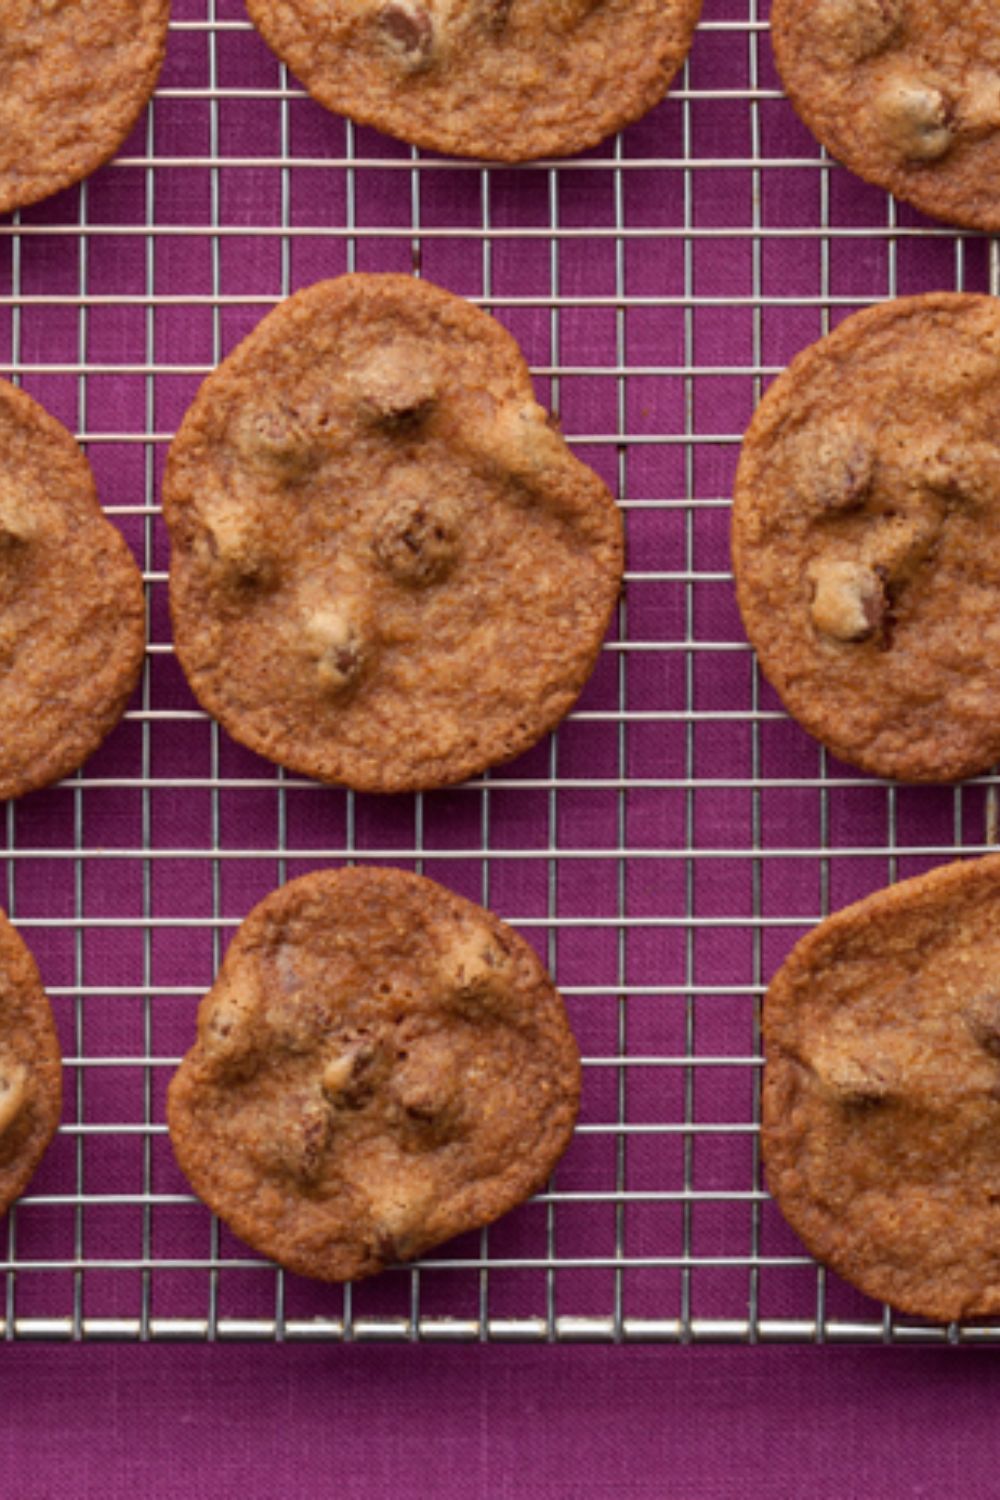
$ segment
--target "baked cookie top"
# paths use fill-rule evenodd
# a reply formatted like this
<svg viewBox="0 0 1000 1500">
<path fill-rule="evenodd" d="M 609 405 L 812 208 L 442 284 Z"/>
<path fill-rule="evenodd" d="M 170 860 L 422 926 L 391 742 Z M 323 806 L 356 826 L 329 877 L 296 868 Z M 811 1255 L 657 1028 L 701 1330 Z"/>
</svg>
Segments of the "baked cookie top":
<svg viewBox="0 0 1000 1500">
<path fill-rule="evenodd" d="M 26 1186 L 56 1130 L 61 1114 L 61 1057 L 54 1019 L 34 961 L 23 940 L 0 912 L 0 1213 L 4 1213 Z"/>
<path fill-rule="evenodd" d="M 762 1142 L 769 1189 L 789 1222 L 813 1254 L 868 1294 L 911 1314 L 941 1321 L 1000 1313 L 1000 855 L 949 866 L 878 893 L 826 920 L 798 944 L 770 984 L 764 1007 L 765 1070 L 763 1096 Z"/>
<path fill-rule="evenodd" d="M 363 790 L 402 791 L 454 783 L 527 749 L 567 714 L 592 670 L 619 591 L 623 558 L 621 517 L 602 480 L 573 457 L 534 399 L 528 370 L 514 340 L 494 319 L 453 295 L 406 276 L 359 276 L 317 284 L 278 306 L 203 385 L 172 446 L 163 491 L 164 514 L 171 534 L 170 596 L 177 652 L 195 694 L 238 741 L 296 771 Z"/>
<path fill-rule="evenodd" d="M 771 27 L 777 67 L 794 109 L 830 153 L 860 176 L 935 217 L 957 224 L 993 230 L 1000 225 L 1000 11 L 993 0 L 782 0 L 772 0 Z"/>
<path fill-rule="evenodd" d="M 102 513 L 90 467 L 70 433 L 25 393 L 0 380 L 0 698 L 0 799 L 11 798 L 48 784 L 74 771 L 97 747 L 121 717 L 141 670 L 145 641 L 142 577 L 122 536 Z"/>
<path fill-rule="evenodd" d="M 242 1239 L 295 1272 L 332 1281 L 361 1278 L 498 1217 L 541 1187 L 569 1142 L 579 1104 L 579 1059 L 561 999 L 531 947 L 493 915 L 424 878 L 393 869 L 350 868 L 306 875 L 272 893 L 252 911 L 238 931 L 198 1015 L 198 1039 L 169 1086 L 167 1114 L 176 1158 L 195 1191 Z"/>
<path fill-rule="evenodd" d="M 661 100 L 688 52 L 702 0 L 324 0 L 246 0 L 250 16 L 268 44 L 323 106 L 418 145 L 451 154 L 513 161 L 582 151 L 647 112 Z"/>
<path fill-rule="evenodd" d="M 165 52 L 170 0 L 0 0 L 0 213 L 34 202 L 86 177 L 115 154 L 153 93 Z"/>
<path fill-rule="evenodd" d="M 1000 756 L 1000 305 L 984 295 L 935 294 L 888 303 L 850 317 L 829 336 L 801 353 L 767 391 L 747 432 L 737 474 L 732 525 L 733 561 L 739 606 L 763 671 L 799 722 L 840 757 L 878 775 L 916 781 L 956 779 L 986 768 Z"/>
</svg>

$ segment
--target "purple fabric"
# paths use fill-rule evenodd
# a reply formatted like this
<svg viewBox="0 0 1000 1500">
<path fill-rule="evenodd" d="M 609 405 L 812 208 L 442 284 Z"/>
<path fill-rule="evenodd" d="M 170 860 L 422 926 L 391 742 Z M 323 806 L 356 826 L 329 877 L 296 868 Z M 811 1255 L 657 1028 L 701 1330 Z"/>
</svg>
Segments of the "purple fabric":
<svg viewBox="0 0 1000 1500">
<path fill-rule="evenodd" d="M 988 287 L 988 242 L 932 227 L 901 207 L 899 238 L 886 236 L 887 200 L 839 169 L 820 171 L 817 149 L 777 91 L 766 35 L 747 28 L 753 0 L 708 0 L 686 85 L 623 137 L 621 173 L 611 143 L 552 173 L 433 162 L 414 179 L 405 148 L 363 128 L 355 133 L 356 170 L 344 169 L 348 130 L 293 87 L 284 103 L 277 63 L 251 30 L 175 29 L 156 107 L 111 168 L 24 215 L 25 233 L 0 235 L 0 346 L 27 389 L 87 438 L 102 496 L 148 571 L 152 645 L 146 682 L 129 718 L 73 782 L 10 807 L 2 892 L 53 993 L 67 1059 L 66 1127 L 8 1226 L 6 1314 L 27 1327 L 35 1320 L 152 1320 L 480 1318 L 666 1320 L 676 1332 L 697 1324 L 817 1317 L 817 1272 L 761 1193 L 753 1155 L 757 988 L 817 915 L 983 839 L 986 788 L 888 790 L 822 757 L 756 680 L 728 580 L 727 506 L 739 438 L 755 404 L 755 367 L 769 374 L 851 308 L 894 291 Z M 166 599 L 167 540 L 154 504 L 167 441 L 203 376 L 284 292 L 347 270 L 410 270 L 426 277 L 489 304 L 518 338 L 579 453 L 603 474 L 627 507 L 630 577 L 620 620 L 578 711 L 555 738 L 481 784 L 415 799 L 359 798 L 280 776 L 201 717 L 171 654 Z M 353 857 L 413 865 L 519 924 L 555 969 L 588 1064 L 581 1128 L 547 1198 L 440 1252 L 419 1276 L 392 1272 L 352 1294 L 274 1275 L 191 1202 L 162 1132 L 164 1089 L 232 926 L 281 879 Z M 877 1324 L 881 1310 L 830 1278 L 822 1305 L 828 1318 Z M 421 1380 L 419 1354 L 350 1362 Z M 176 22 L 206 22 L 212 0 L 174 0 Z M 613 1366 L 636 1385 L 665 1366 L 646 1358 Z M 240 0 L 217 0 L 217 20 L 243 20 Z M 240 1355 L 204 1365 L 248 1380 Z M 580 1368 L 567 1353 L 556 1364 L 577 1391 Z M 461 1360 L 433 1357 L 459 1389 Z M 282 137 L 302 164 L 281 174 Z M 309 1370 L 337 1366 L 330 1352 L 308 1355 Z M 831 234 L 819 237 L 825 181 Z M 764 163 L 750 170 L 758 128 Z"/>
<path fill-rule="evenodd" d="M 940 1496 L 992 1500 L 996 1493 L 995 1424 L 1000 1372 L 992 1359 L 927 1351 L 483 1349 L 177 1349 L 22 1347 L 0 1365 L 5 1421 L 0 1427 L 0 1488 L 18 1500 L 230 1500 L 309 1500 L 335 1494 L 343 1500 L 398 1500 L 431 1495 L 468 1500 L 657 1500 L 667 1495 L 702 1500 L 933 1500 Z"/>
</svg>

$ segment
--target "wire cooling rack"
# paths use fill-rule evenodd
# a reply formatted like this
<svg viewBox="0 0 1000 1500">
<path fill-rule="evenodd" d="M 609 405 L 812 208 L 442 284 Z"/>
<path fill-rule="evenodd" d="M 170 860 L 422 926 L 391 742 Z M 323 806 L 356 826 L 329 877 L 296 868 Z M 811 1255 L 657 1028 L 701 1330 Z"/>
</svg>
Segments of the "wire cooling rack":
<svg viewBox="0 0 1000 1500">
<path fill-rule="evenodd" d="M 145 566 L 151 639 L 142 689 L 124 723 L 75 779 L 5 807 L 4 901 L 37 956 L 56 1009 L 66 1058 L 66 1120 L 31 1188 L 3 1226 L 6 1339 L 899 1340 L 993 1337 L 998 1330 L 939 1330 L 897 1319 L 816 1268 L 767 1200 L 758 1164 L 759 1006 L 764 984 L 795 938 L 829 910 L 899 877 L 996 842 L 996 781 L 986 776 L 957 789 L 889 787 L 836 764 L 789 722 L 758 677 L 733 605 L 726 540 L 728 499 L 739 439 L 766 379 L 848 310 L 897 293 L 952 287 L 998 291 L 997 244 L 927 223 L 827 162 L 781 98 L 758 0 L 708 0 L 690 62 L 667 101 L 643 122 L 581 159 L 502 170 L 421 155 L 326 114 L 277 66 L 234 0 L 176 0 L 167 65 L 154 105 L 116 162 L 83 185 L 0 225 L 0 339 L 10 374 L 81 436 L 107 506 Z M 165 448 L 200 380 L 274 302 L 301 285 L 349 270 L 412 270 L 488 306 L 516 335 L 575 449 L 611 483 L 627 515 L 630 569 L 616 627 L 578 710 L 553 738 L 516 763 L 456 790 L 413 798 L 368 799 L 287 776 L 238 748 L 196 708 L 172 656 L 165 600 L 167 550 L 156 498 Z M 422 1263 L 343 1290 L 300 1281 L 255 1258 L 195 1203 L 172 1161 L 164 1125 L 164 1092 L 230 933 L 255 900 L 293 874 L 354 859 L 416 867 L 503 914 L 529 936 L 558 977 L 585 1055 L 584 1107 L 576 1139 L 547 1191 L 488 1231 L 456 1241 Z"/>
</svg>

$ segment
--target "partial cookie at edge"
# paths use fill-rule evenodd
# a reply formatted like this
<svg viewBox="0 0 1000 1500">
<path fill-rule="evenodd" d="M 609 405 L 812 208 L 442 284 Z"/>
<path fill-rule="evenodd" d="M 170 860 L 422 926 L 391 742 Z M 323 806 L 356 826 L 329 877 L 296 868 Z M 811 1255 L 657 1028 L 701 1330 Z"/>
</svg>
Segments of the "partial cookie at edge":
<svg viewBox="0 0 1000 1500">
<path fill-rule="evenodd" d="M 0 214 L 35 202 L 87 177 L 117 152 L 154 91 L 164 57 L 170 9 L 169 0 L 52 0 L 44 7 L 35 0 L 0 0 L 0 66 L 5 80 L 0 105 Z"/>
<path fill-rule="evenodd" d="M 765 1071 L 761 1141 L 768 1186 L 787 1220 L 813 1255 L 864 1292 L 907 1313 L 943 1322 L 961 1318 L 995 1317 L 1000 1310 L 1000 947 L 1000 856 L 947 866 L 879 892 L 827 919 L 797 944 L 771 982 L 764 1004 Z"/>
<path fill-rule="evenodd" d="M 771 27 L 776 63 L 787 93 L 798 114 L 832 155 L 861 177 L 886 189 L 930 216 L 969 227 L 996 231 L 1000 223 L 1000 13 L 990 0 L 816 0 L 772 0 Z"/>
<path fill-rule="evenodd" d="M 68 431 L 25 393 L 0 380 L 0 672 L 0 798 L 16 797 L 57 780 L 78 768 L 118 723 L 141 670 L 145 646 L 144 592 L 141 575 L 124 539 L 102 512 L 89 463 Z"/>
<path fill-rule="evenodd" d="M 56 1130 L 61 1114 L 61 1055 L 52 1011 L 31 952 L 4 915 L 0 912 L 0 1215 L 25 1190 Z"/>
<path fill-rule="evenodd" d="M 267 42 L 322 106 L 421 146 L 451 154 L 513 161 L 579 152 L 644 114 L 660 101 L 689 50 L 702 0 L 361 0 L 333 0 L 320 19 L 304 0 L 246 0 L 251 18 Z"/>
</svg>

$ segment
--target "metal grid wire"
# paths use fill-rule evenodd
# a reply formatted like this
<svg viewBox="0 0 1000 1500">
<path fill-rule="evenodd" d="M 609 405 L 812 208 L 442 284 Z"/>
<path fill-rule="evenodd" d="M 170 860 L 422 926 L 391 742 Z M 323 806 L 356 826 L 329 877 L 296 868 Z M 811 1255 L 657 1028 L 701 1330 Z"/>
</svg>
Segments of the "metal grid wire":
<svg viewBox="0 0 1000 1500">
<path fill-rule="evenodd" d="M 151 641 L 141 696 L 108 746 L 64 786 L 6 807 L 5 904 L 37 955 L 63 1031 L 67 1086 L 66 1120 L 41 1172 L 5 1224 L 5 1338 L 725 1341 L 991 1339 L 998 1329 L 934 1330 L 878 1310 L 817 1268 L 779 1221 L 761 1183 L 756 1139 L 760 1068 L 758 1010 L 765 980 L 798 934 L 833 907 L 916 868 L 996 843 L 996 785 L 990 776 L 955 790 L 892 788 L 837 766 L 793 728 L 758 678 L 732 606 L 725 538 L 728 485 L 741 433 L 766 378 L 846 310 L 905 291 L 946 285 L 1000 291 L 997 244 L 927 224 L 832 167 L 793 119 L 771 69 L 765 7 L 756 0 L 708 0 L 690 63 L 655 116 L 583 159 L 503 170 L 424 157 L 327 117 L 265 52 L 234 0 L 176 0 L 167 73 L 139 134 L 98 178 L 0 226 L 0 333 L 10 351 L 7 370 L 76 430 L 95 466 L 106 505 L 144 561 Z M 393 810 L 286 775 L 235 749 L 189 698 L 174 665 L 164 609 L 166 552 L 156 495 L 164 450 L 197 382 L 280 297 L 325 273 L 410 266 L 489 307 L 523 339 L 538 383 L 575 446 L 612 484 L 628 517 L 630 558 L 625 595 L 593 689 L 561 731 L 525 761 L 452 792 L 393 801 Z M 351 859 L 377 859 L 423 870 L 497 910 L 537 942 L 566 995 L 585 1055 L 584 1111 L 576 1142 L 546 1193 L 499 1225 L 356 1289 L 305 1285 L 250 1255 L 193 1200 L 169 1159 L 162 1095 L 229 934 L 255 899 L 295 872 Z"/>
</svg>

